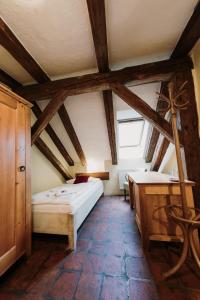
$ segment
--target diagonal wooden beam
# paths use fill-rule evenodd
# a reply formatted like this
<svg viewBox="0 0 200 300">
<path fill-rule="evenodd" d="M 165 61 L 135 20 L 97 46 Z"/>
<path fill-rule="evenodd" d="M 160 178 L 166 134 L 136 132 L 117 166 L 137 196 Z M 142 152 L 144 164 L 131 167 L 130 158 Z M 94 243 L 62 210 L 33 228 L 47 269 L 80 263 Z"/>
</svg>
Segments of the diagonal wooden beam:
<svg viewBox="0 0 200 300">
<path fill-rule="evenodd" d="M 103 0 L 87 0 L 87 3 L 90 20 L 93 38 L 95 49 L 95 50 L 99 72 L 108 72 L 109 70 L 108 54 L 107 39 L 106 27 L 105 6 L 105 1 Z"/>
<path fill-rule="evenodd" d="M 32 144 L 34 144 L 37 139 L 42 132 L 46 127 L 54 115 L 58 110 L 61 106 L 65 100 L 67 95 L 65 91 L 61 91 L 54 96 L 54 97 L 49 103 L 46 107 L 43 112 L 39 117 L 38 119 L 32 127 L 32 131 L 31 129 L 32 135 Z"/>
<path fill-rule="evenodd" d="M 46 73 L 44 72 L 40 66 L 33 58 L 29 53 L 24 47 L 11 30 L 3 20 L 4 19 L 0 18 L 0 44 L 13 56 L 36 81 L 40 83 L 49 82 L 50 80 Z"/>
<path fill-rule="evenodd" d="M 158 171 L 165 155 L 167 150 L 170 143 L 168 139 L 167 139 L 163 136 L 160 135 L 154 154 L 151 165 L 150 170 L 153 171 Z"/>
<path fill-rule="evenodd" d="M 13 89 L 18 88 L 22 86 L 21 83 L 20 83 L 9 75 L 4 71 L 1 68 L 0 70 L 0 82 L 1 82 L 9 87 Z"/>
<path fill-rule="evenodd" d="M 58 150 L 62 155 L 66 161 L 69 165 L 69 166 L 73 166 L 74 164 L 74 162 L 65 148 L 60 139 L 57 135 L 56 133 L 50 124 L 48 124 L 45 129 L 48 134 L 57 148 Z M 32 110 L 36 117 L 39 118 L 42 113 L 42 111 L 36 102 L 34 102 L 34 107 L 33 105 Z"/>
<path fill-rule="evenodd" d="M 32 143 L 36 142 L 36 145 L 39 149 L 44 155 L 54 166 L 61 174 L 67 180 L 70 176 L 62 165 L 43 141 L 39 138 L 38 138 L 40 134 L 44 129 L 47 125 L 47 130 L 50 136 L 63 156 L 68 161 L 69 165 L 74 165 L 73 161 L 65 149 L 61 142 L 57 136 L 54 131 L 48 123 L 56 111 L 60 106 L 59 101 L 65 101 L 65 94 L 66 93 L 62 92 L 55 96 L 53 102 L 51 101 L 45 110 L 45 113 L 39 114 L 40 113 L 37 106 L 33 107 L 34 113 L 38 115 L 38 119 L 34 125 L 32 129 L 33 134 L 32 139 Z M 42 83 L 47 83 L 51 81 L 50 79 L 40 66 L 33 58 L 28 52 L 3 20 L 0 17 L 0 43 L 31 75 L 37 82 Z M 0 80 L 9 86 L 13 89 L 19 88 L 21 85 L 15 80 L 7 74 L 1 70 L 0 75 Z"/>
<path fill-rule="evenodd" d="M 35 99 L 39 100 L 51 98 L 54 94 L 62 89 L 66 90 L 69 95 L 73 95 L 97 91 L 101 91 L 109 89 L 109 84 L 117 82 L 123 83 L 130 82 L 130 81 L 136 84 L 147 82 L 160 81 L 168 81 L 170 78 L 172 73 L 183 70 L 184 72 L 185 68 L 192 68 L 193 66 L 191 59 L 187 57 L 182 59 L 172 60 L 168 60 L 150 63 L 148 64 L 130 67 L 115 71 L 111 71 L 106 73 L 98 73 L 90 74 L 69 78 L 62 79 L 49 82 L 42 84 L 37 84 L 26 86 L 16 89 L 16 92 L 30 101 L 35 101 Z"/>
<path fill-rule="evenodd" d="M 105 13 L 105 4 L 104 0 L 99 0 L 95 1 L 91 0 L 87 0 L 88 9 L 90 20 L 95 50 L 98 68 L 100 73 L 109 71 L 108 51 L 107 40 L 106 20 Z M 112 164 L 117 165 L 117 156 L 116 143 L 115 130 L 114 117 L 113 102 L 112 91 L 107 90 L 103 92 L 104 105 L 105 111 L 107 128 L 109 140 L 111 154 L 112 160 Z"/>
<path fill-rule="evenodd" d="M 200 1 L 199 1 L 193 13 L 184 30 L 171 56 L 172 59 L 176 58 L 181 57 L 187 56 L 194 46 L 199 39 L 200 37 Z"/>
<path fill-rule="evenodd" d="M 164 135 L 169 141 L 173 143 L 173 135 L 171 125 L 155 111 L 144 101 L 126 87 L 124 86 L 119 83 L 117 84 L 111 84 L 110 86 L 114 93 L 116 94 L 130 106 L 135 110 L 156 127 L 158 131 Z"/>
<path fill-rule="evenodd" d="M 148 163 L 152 161 L 156 147 L 159 137 L 160 133 L 159 132 L 155 127 L 151 126 L 147 139 L 146 151 L 145 158 L 146 163 Z M 158 100 L 156 110 L 159 114 L 160 116 L 164 118 L 166 114 L 166 112 L 162 110 L 166 107 L 166 103 L 159 98 L 161 97 L 158 97 Z M 167 95 L 167 82 L 162 82 L 161 84 L 160 93 Z"/>
<path fill-rule="evenodd" d="M 115 132 L 115 128 L 114 123 L 115 125 L 114 116 L 113 104 L 112 91 L 110 90 L 106 90 L 108 91 L 103 91 L 104 106 L 105 110 L 107 126 L 108 133 L 110 146 L 111 151 L 112 163 L 113 165 L 117 165 L 118 161 L 117 160 L 116 138 Z"/>
<path fill-rule="evenodd" d="M 35 143 L 35 144 L 40 151 L 51 163 L 64 178 L 65 179 L 67 180 L 71 178 L 71 176 L 65 168 L 56 157 L 41 138 L 38 138 Z"/>
<path fill-rule="evenodd" d="M 82 165 L 86 165 L 86 159 L 82 148 L 77 135 L 72 124 L 66 109 L 64 105 L 65 104 L 63 104 L 58 111 L 58 113 L 64 126 L 67 133 L 73 145 L 78 156 L 79 157 L 82 164 Z"/>
</svg>

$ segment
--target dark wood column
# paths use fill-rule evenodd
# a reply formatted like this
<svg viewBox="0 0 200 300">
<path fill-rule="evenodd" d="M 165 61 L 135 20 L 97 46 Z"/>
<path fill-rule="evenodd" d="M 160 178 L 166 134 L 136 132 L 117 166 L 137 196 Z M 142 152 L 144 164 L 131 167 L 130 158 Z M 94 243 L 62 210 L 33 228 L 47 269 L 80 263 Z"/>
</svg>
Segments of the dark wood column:
<svg viewBox="0 0 200 300">
<path fill-rule="evenodd" d="M 196 101 L 195 96 L 193 79 L 192 75 L 191 70 L 186 70 L 186 71 L 178 73 L 174 76 L 173 81 L 175 88 L 178 89 L 186 80 L 187 82 L 186 91 L 181 98 L 182 102 L 189 101 L 188 106 L 186 110 L 180 110 L 180 116 L 182 131 L 183 142 L 185 155 L 187 174 L 189 179 L 195 181 L 196 184 L 193 190 L 194 194 L 195 203 L 196 207 L 200 208 L 200 141 L 198 129 L 198 115 Z"/>
</svg>

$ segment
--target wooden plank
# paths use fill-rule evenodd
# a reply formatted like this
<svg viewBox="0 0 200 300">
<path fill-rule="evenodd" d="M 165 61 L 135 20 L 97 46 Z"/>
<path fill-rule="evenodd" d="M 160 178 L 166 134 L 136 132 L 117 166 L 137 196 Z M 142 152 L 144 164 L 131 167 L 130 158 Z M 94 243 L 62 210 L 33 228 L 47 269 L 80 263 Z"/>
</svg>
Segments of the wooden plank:
<svg viewBox="0 0 200 300">
<path fill-rule="evenodd" d="M 145 157 L 146 164 L 152 161 L 156 147 L 159 137 L 160 133 L 159 132 L 155 127 L 151 126 L 148 134 L 147 141 Z M 156 110 L 159 114 L 160 116 L 164 118 L 166 113 L 162 110 L 166 107 L 166 103 L 159 98 L 161 97 L 158 97 L 158 100 Z M 167 82 L 162 82 L 161 84 L 160 93 L 167 95 L 168 91 L 167 90 Z"/>
<path fill-rule="evenodd" d="M 64 158 L 69 165 L 72 166 L 74 165 L 74 162 L 65 148 L 60 139 L 57 135 L 56 133 L 50 124 L 48 124 L 45 129 L 48 134 L 57 148 Z M 34 107 L 33 105 L 32 110 L 37 118 L 39 118 L 42 113 L 42 111 L 36 102 L 34 102 Z"/>
<path fill-rule="evenodd" d="M 95 1 L 91 0 L 87 0 L 87 3 L 90 20 L 93 38 L 95 49 L 95 50 L 99 72 L 108 72 L 109 70 L 108 54 L 107 45 L 106 23 L 105 10 L 105 1 L 103 0 L 97 0 Z"/>
<path fill-rule="evenodd" d="M 95 49 L 96 56 L 99 72 L 108 72 L 109 70 L 108 52 L 107 39 L 106 25 L 105 8 L 105 4 L 104 0 L 99 0 L 95 1 L 91 0 L 87 0 L 88 9 L 90 20 L 93 38 Z M 112 91 L 107 90 L 103 92 L 104 106 L 105 110 L 107 127 L 108 134 L 111 153 L 112 160 L 112 164 L 115 165 L 117 164 L 117 154 L 116 145 L 115 128 L 114 119 L 113 102 Z"/>
<path fill-rule="evenodd" d="M 184 72 L 176 74 L 173 79 L 173 84 L 177 90 L 183 83 L 183 82 L 187 81 L 186 90 L 184 94 L 182 95 L 181 99 L 183 103 L 189 100 L 189 104 L 186 110 L 180 110 L 180 117 L 184 148 L 187 173 L 189 179 L 195 181 L 196 184 L 193 189 L 195 203 L 196 207 L 200 208 L 200 197 L 199 199 L 200 191 L 200 170 L 199 166 L 200 156 L 200 141 L 198 129 L 198 117 L 197 106 L 195 96 L 193 79 L 192 75 L 191 70 L 187 70 Z"/>
<path fill-rule="evenodd" d="M 37 139 L 42 132 L 46 127 L 51 119 L 61 106 L 62 104 L 65 100 L 67 95 L 66 94 L 64 91 L 60 91 L 60 92 L 56 94 L 46 107 L 43 112 L 33 126 L 31 131 L 32 133 L 32 144 L 34 144 Z"/>
<path fill-rule="evenodd" d="M 181 57 L 187 56 L 194 46 L 200 37 L 200 1 L 199 1 L 193 13 L 184 30 L 173 52 L 171 56 L 172 59 L 176 58 Z"/>
<path fill-rule="evenodd" d="M 151 123 L 156 127 L 158 131 L 164 135 L 169 141 L 173 143 L 173 135 L 171 125 L 155 111 L 144 101 L 126 87 L 119 83 L 117 84 L 112 84 L 110 85 L 114 93 L 120 97 L 123 100 L 131 107 L 135 110 Z"/>
<path fill-rule="evenodd" d="M 5 72 L 1 69 L 0 70 L 0 82 L 1 82 L 11 88 L 14 89 L 22 86 L 21 83 L 20 83 Z"/>
<path fill-rule="evenodd" d="M 35 144 L 40 151 L 51 163 L 63 177 L 63 178 L 67 180 L 71 178 L 70 174 L 68 172 L 65 168 L 56 157 L 48 147 L 43 141 L 41 138 L 38 138 L 35 142 Z"/>
<path fill-rule="evenodd" d="M 54 94 L 62 89 L 66 90 L 68 95 L 73 95 L 97 91 L 101 91 L 109 89 L 109 84 L 116 82 L 124 83 L 129 82 L 135 83 L 159 81 L 168 81 L 172 73 L 173 73 L 179 70 L 183 70 L 187 67 L 192 68 L 193 66 L 191 59 L 187 57 L 182 59 L 172 60 L 167 60 L 156 62 L 146 64 L 137 66 L 129 67 L 120 70 L 107 72 L 108 73 L 98 73 L 90 74 L 69 78 L 62 79 L 44 83 L 31 85 L 16 89 L 16 92 L 31 101 L 46 99 L 51 98 Z"/>
<path fill-rule="evenodd" d="M 26 126 L 25 130 L 26 138 L 26 154 L 25 152 L 26 160 L 26 192 L 25 190 L 26 196 L 26 255 L 29 256 L 31 255 L 32 241 L 32 208 L 31 189 L 31 134 L 30 130 L 31 126 L 31 111 L 29 107 L 26 107 Z"/>
<path fill-rule="evenodd" d="M 24 68 L 37 82 L 42 83 L 50 81 L 49 77 L 47 75 L 24 47 L 14 34 L 3 20 L 4 19 L 0 18 L 0 44 L 18 61 Z"/>
<path fill-rule="evenodd" d="M 157 146 L 155 150 L 153 158 L 150 169 L 152 171 L 158 171 L 165 155 L 167 150 L 170 143 L 168 139 L 167 140 L 164 136 L 160 136 L 158 141 Z"/>
<path fill-rule="evenodd" d="M 62 105 L 58 111 L 58 113 L 64 126 L 69 137 L 73 145 L 78 156 L 79 157 L 82 164 L 82 165 L 86 165 L 86 160 L 85 155 L 82 148 L 77 135 L 72 124 L 66 109 L 64 105 Z"/>
<path fill-rule="evenodd" d="M 118 160 L 117 159 L 116 138 L 115 133 L 115 124 L 114 115 L 113 102 L 112 91 L 108 90 L 107 91 L 103 91 L 104 106 L 105 110 L 107 126 L 109 140 L 111 153 L 112 160 L 112 164 L 115 165 L 117 165 Z"/>
<path fill-rule="evenodd" d="M 82 173 L 76 173 L 76 176 L 88 176 L 92 177 L 99 178 L 102 180 L 109 180 L 109 172 L 84 172 Z"/>
</svg>

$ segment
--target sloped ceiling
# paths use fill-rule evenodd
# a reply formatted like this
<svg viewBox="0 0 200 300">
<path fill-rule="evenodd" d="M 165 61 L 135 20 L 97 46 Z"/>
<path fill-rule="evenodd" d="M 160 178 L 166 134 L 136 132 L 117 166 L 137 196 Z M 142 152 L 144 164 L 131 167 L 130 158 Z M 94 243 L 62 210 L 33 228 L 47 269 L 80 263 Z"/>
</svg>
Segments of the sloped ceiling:
<svg viewBox="0 0 200 300">
<path fill-rule="evenodd" d="M 0 13 L 2 17 L 28 51 L 47 73 L 52 78 L 61 77 L 74 72 L 90 72 L 91 69 L 96 70 L 96 61 L 86 1 L 87 0 L 0 0 Z M 176 43 L 192 13 L 195 6 L 199 0 L 178 0 L 174 1 L 164 0 L 106 0 L 106 12 L 108 39 L 108 46 L 110 63 L 112 68 L 144 62 L 163 59 L 169 57 Z M 4 71 L 12 72 L 21 83 L 27 83 L 32 81 L 29 75 L 14 64 L 12 69 L 11 57 L 6 53 L 0 50 L 1 59 L 0 66 Z"/>
<path fill-rule="evenodd" d="M 52 80 L 59 78 L 88 73 L 97 72 L 97 66 L 86 0 L 0 0 L 0 15 L 32 56 Z M 106 0 L 106 13 L 109 59 L 111 69 L 169 58 L 184 28 L 193 12 L 198 0 L 178 0 L 174 1 L 164 0 Z M 110 159 L 110 153 L 103 102 L 100 93 L 92 93 L 67 98 L 64 102 L 87 159 L 92 158 L 103 161 Z M 24 85 L 35 81 L 4 48 L 0 47 L 0 68 Z M 129 88 L 148 103 L 152 108 L 156 108 L 156 91 L 159 91 L 160 84 L 153 84 Z M 75 162 L 80 161 L 57 115 L 51 120 L 51 124 Z M 125 103 L 114 95 L 114 104 L 115 112 L 129 108 Z M 47 101 L 39 104 L 43 109 Z"/>
</svg>

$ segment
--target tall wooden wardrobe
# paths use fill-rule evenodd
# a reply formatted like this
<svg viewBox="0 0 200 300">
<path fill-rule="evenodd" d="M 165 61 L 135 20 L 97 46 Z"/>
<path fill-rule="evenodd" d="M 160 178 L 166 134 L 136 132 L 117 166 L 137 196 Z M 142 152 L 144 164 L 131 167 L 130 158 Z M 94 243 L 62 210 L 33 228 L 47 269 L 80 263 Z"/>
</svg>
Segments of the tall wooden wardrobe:
<svg viewBox="0 0 200 300">
<path fill-rule="evenodd" d="M 30 103 L 25 100 L 0 84 L 0 276 L 21 256 L 25 254 L 29 255 L 31 250 L 31 219 L 30 174 L 30 151 L 31 147 L 30 134 Z"/>
</svg>

